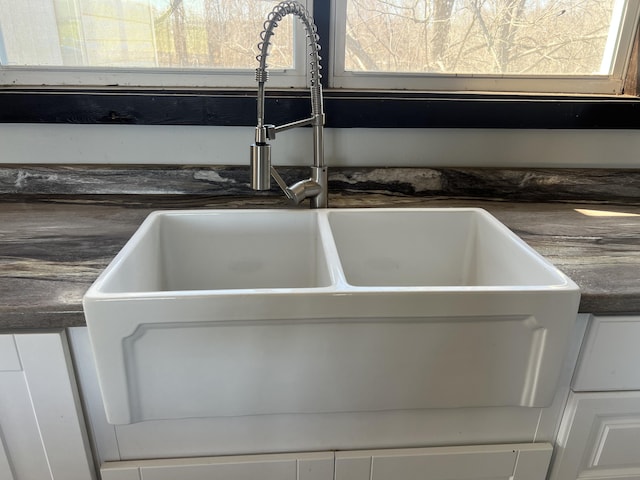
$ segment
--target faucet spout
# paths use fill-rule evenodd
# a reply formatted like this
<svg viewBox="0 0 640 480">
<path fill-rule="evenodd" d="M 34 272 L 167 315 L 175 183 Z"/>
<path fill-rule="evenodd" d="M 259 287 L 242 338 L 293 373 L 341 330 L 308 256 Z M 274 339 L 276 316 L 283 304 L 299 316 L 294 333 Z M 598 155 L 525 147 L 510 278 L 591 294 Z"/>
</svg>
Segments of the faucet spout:
<svg viewBox="0 0 640 480">
<path fill-rule="evenodd" d="M 256 58 L 260 64 L 256 71 L 256 79 L 258 83 L 257 100 L 257 123 L 255 137 L 255 143 L 251 145 L 251 185 L 254 190 L 270 190 L 270 180 L 272 175 L 284 193 L 296 204 L 310 197 L 312 208 L 327 208 L 328 184 L 327 168 L 325 164 L 323 140 L 324 114 L 320 69 L 321 70 L 317 29 L 311 16 L 303 5 L 296 1 L 281 1 L 270 13 L 260 35 L 262 41 L 258 45 L 260 53 Z M 267 61 L 271 39 L 278 24 L 288 14 L 296 15 L 304 25 L 310 48 L 310 91 L 311 113 L 309 118 L 292 122 L 279 126 L 265 125 L 265 85 L 269 76 Z M 283 131 L 310 124 L 313 129 L 313 159 L 310 178 L 288 187 L 271 164 L 271 147 L 267 140 L 274 140 L 277 132 Z"/>
</svg>

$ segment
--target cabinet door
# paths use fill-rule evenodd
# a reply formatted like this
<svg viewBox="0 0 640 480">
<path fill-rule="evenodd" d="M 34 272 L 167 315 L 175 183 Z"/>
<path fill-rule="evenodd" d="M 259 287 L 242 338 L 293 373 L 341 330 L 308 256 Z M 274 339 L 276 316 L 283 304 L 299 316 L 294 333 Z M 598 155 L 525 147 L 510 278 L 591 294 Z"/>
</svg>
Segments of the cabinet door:
<svg viewBox="0 0 640 480">
<path fill-rule="evenodd" d="M 640 392 L 614 392 L 609 393 L 575 393 L 570 396 L 565 415 L 562 421 L 558 438 L 558 451 L 549 480 L 569 480 L 584 479 L 595 480 L 613 478 L 620 480 L 640 480 Z"/>
<path fill-rule="evenodd" d="M 52 333 L 35 333 L 15 335 L 0 335 L 0 479 L 5 480 L 84 480 L 96 478 L 90 455 L 65 337 L 62 332 Z"/>
<path fill-rule="evenodd" d="M 260 455 L 175 459 L 119 462 L 108 462 L 102 465 L 101 472 L 102 480 L 231 480 L 334 480 L 334 456 L 332 452 L 313 453 Z"/>
<path fill-rule="evenodd" d="M 503 480 L 545 480 L 552 451 L 551 444 L 540 443 L 457 447 L 446 447 L 345 452 L 337 452 L 335 464 L 335 480 L 425 480 L 464 480 L 468 479 Z"/>
</svg>

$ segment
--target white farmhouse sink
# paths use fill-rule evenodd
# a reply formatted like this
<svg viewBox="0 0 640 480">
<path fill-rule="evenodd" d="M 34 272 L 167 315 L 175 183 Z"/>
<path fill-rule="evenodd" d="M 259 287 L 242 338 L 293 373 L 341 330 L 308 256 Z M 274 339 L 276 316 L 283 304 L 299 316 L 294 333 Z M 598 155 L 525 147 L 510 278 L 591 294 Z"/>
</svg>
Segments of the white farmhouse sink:
<svg viewBox="0 0 640 480">
<path fill-rule="evenodd" d="M 507 406 L 544 407 L 551 403 L 580 298 L 577 286 L 486 212 L 479 209 L 330 209 L 326 210 L 247 210 L 173 211 L 152 213 L 85 295 L 84 308 L 109 422 L 119 424 L 158 419 L 279 414 L 311 414 L 464 407 Z"/>
</svg>

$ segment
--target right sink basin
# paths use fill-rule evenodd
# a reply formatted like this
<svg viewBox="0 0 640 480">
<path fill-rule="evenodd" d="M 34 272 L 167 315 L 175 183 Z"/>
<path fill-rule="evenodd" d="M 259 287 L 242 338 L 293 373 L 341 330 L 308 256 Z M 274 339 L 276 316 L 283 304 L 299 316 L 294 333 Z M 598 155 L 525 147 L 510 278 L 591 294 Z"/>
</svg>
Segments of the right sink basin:
<svg viewBox="0 0 640 480">
<path fill-rule="evenodd" d="M 432 209 L 428 210 L 364 210 L 334 211 L 329 213 L 330 226 L 347 283 L 354 286 L 375 287 L 499 287 L 503 290 L 524 287 L 567 287 L 567 279 L 522 241 L 484 210 L 474 209 Z"/>
</svg>

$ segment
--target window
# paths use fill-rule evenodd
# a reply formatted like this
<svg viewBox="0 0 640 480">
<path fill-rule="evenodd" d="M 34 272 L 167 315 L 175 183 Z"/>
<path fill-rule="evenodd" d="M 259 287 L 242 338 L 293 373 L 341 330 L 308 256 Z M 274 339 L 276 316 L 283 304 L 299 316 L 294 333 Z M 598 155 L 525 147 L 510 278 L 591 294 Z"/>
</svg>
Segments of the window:
<svg viewBox="0 0 640 480">
<path fill-rule="evenodd" d="M 638 0 L 335 0 L 334 16 L 335 38 L 334 85 L 339 87 L 414 88 L 429 90 L 468 90 L 591 93 L 620 93 L 623 78 L 640 10 Z"/>
<path fill-rule="evenodd" d="M 427 91 L 586 93 L 620 94 L 640 14 L 640 0 L 315 0 L 301 1 L 321 21 L 323 66 L 328 87 L 339 89 L 409 89 Z M 0 85 L 51 85 L 177 87 L 255 87 L 255 57 L 262 24 L 278 0 L 0 0 Z M 307 78 L 306 39 L 299 22 L 290 16 L 280 22 L 270 56 L 271 87 L 304 87 Z"/>
<path fill-rule="evenodd" d="M 7 76 L 13 75 L 15 83 L 30 84 L 50 83 L 173 86 L 234 86 L 255 84 L 257 46 L 264 21 L 275 4 L 274 0 L 0 0 L 0 61 Z M 273 77 L 287 76 L 282 85 L 304 85 L 304 34 L 292 18 L 285 18 L 279 24 L 268 61 Z"/>
</svg>

